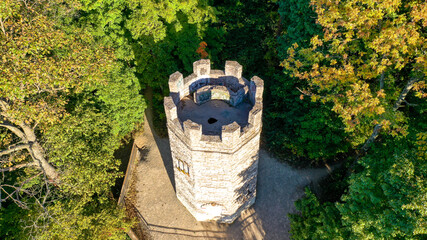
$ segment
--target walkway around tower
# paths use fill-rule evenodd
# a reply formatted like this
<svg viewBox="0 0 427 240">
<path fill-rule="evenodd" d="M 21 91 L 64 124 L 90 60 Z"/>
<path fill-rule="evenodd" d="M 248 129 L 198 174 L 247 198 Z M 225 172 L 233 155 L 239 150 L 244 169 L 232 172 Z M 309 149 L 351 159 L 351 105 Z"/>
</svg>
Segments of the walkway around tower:
<svg viewBox="0 0 427 240">
<path fill-rule="evenodd" d="M 213 222 L 197 222 L 194 218 L 180 202 L 175 195 L 172 162 L 168 139 L 158 137 L 153 131 L 150 122 L 145 120 L 144 132 L 143 136 L 135 140 L 144 145 L 142 157 L 135 170 L 129 192 L 134 201 L 137 208 L 147 222 L 152 237 L 156 240 L 195 239 L 242 239 L 249 240 L 253 239 L 280 240 L 289 239 L 290 224 L 288 214 L 295 213 L 294 201 L 303 196 L 305 186 L 320 179 L 328 174 L 328 169 L 313 169 L 297 170 L 290 167 L 269 156 L 265 150 L 260 150 L 257 196 L 255 204 L 244 212 L 233 224 L 220 224 Z"/>
</svg>

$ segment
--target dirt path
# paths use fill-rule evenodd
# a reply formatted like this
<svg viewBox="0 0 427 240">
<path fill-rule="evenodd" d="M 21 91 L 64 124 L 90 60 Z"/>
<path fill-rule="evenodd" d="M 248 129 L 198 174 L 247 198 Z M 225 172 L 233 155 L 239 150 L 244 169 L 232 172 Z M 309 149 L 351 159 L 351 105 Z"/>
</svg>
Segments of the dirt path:
<svg viewBox="0 0 427 240">
<path fill-rule="evenodd" d="M 232 224 L 220 224 L 212 222 L 197 222 L 194 218 L 179 201 L 175 195 L 172 162 L 168 139 L 159 137 L 153 134 L 151 124 L 146 120 L 144 128 L 144 134 L 137 141 L 144 146 L 143 157 L 136 170 L 136 180 L 135 187 L 137 207 L 149 224 L 153 238 L 157 240 L 190 239 L 243 239 L 248 240 L 255 239 L 280 240 L 289 239 L 290 224 L 287 214 L 295 212 L 294 201 L 303 196 L 305 186 L 311 182 L 315 182 L 328 174 L 327 169 L 313 169 L 297 170 L 272 158 L 265 150 L 260 150 L 259 168 L 257 190 L 257 198 L 255 204 L 247 210 Z"/>
</svg>

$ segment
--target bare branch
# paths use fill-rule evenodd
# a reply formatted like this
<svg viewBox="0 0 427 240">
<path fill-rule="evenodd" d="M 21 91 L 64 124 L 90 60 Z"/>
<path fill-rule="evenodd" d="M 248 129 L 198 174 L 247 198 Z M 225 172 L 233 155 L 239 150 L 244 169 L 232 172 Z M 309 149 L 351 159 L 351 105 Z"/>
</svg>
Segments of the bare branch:
<svg viewBox="0 0 427 240">
<path fill-rule="evenodd" d="M 301 89 L 297 87 L 295 88 L 303 94 L 308 96 L 312 96 L 312 94 L 305 90 L 301 90 Z"/>
<path fill-rule="evenodd" d="M 3 20 L 1 17 L 0 19 L 0 27 L 2 31 L 5 36 L 6 37 L 7 37 L 6 32 L 4 25 L 4 22 L 8 19 L 6 18 Z"/>
<path fill-rule="evenodd" d="M 0 169 L 0 172 L 14 171 L 14 170 L 26 167 L 33 166 L 37 166 L 37 163 L 35 162 L 28 162 L 30 163 L 26 163 L 18 164 L 16 165 L 11 167 L 5 168 Z"/>
<path fill-rule="evenodd" d="M 302 100 L 304 95 L 306 96 L 313 97 L 315 96 L 316 98 L 324 100 L 327 100 L 325 96 L 323 96 L 317 95 L 307 90 L 301 90 L 301 89 L 297 87 L 295 88 L 303 94 L 300 97 L 301 101 Z"/>
<path fill-rule="evenodd" d="M 31 146 L 28 144 L 20 144 L 22 145 L 13 146 L 6 150 L 0 151 L 0 156 L 2 156 L 18 151 L 25 149 L 27 149 Z"/>
<path fill-rule="evenodd" d="M 38 94 L 46 92 L 51 93 L 52 93 L 52 94 L 66 89 L 66 87 L 55 88 L 47 89 L 41 89 L 38 84 L 34 84 L 34 86 L 36 86 L 38 90 L 37 93 Z"/>
<path fill-rule="evenodd" d="M 414 104 L 410 103 L 406 100 L 402 100 L 406 103 L 407 106 L 417 106 L 420 104 Z"/>
<path fill-rule="evenodd" d="M 38 127 L 39 122 L 37 122 L 39 121 L 35 122 L 34 126 L 32 128 L 33 130 L 36 129 L 37 125 Z"/>
<path fill-rule="evenodd" d="M 382 125 L 380 124 L 376 124 L 378 125 L 375 125 L 374 129 L 371 135 L 366 141 L 362 147 L 362 151 L 365 152 L 369 149 L 371 143 L 377 138 L 382 127 Z"/>
<path fill-rule="evenodd" d="M 27 140 L 27 139 L 24 133 L 17 127 L 7 122 L 4 121 L 0 123 L 0 127 L 4 127 L 10 130 L 11 131 L 20 138 L 21 138 L 22 141 L 26 142 Z"/>
<path fill-rule="evenodd" d="M 406 96 L 413 87 L 414 84 L 422 79 L 423 78 L 412 78 L 406 85 L 404 89 L 402 91 L 393 108 L 393 111 L 396 111 L 401 105 L 404 100 L 405 100 Z"/>
<path fill-rule="evenodd" d="M 3 201 L 4 200 L 11 199 L 16 204 L 20 207 L 24 209 L 28 209 L 27 205 L 18 199 L 17 199 L 12 196 L 16 191 L 16 187 L 11 185 L 3 185 L 1 186 L 0 187 L 0 191 L 2 191 L 8 196 L 4 199 L 0 199 Z M 11 193 L 9 193 L 2 187 L 4 186 L 14 188 L 15 188 L 15 191 Z"/>
<path fill-rule="evenodd" d="M 6 198 L 2 199 L 0 199 L 0 201 L 4 201 L 5 200 L 10 199 L 22 208 L 26 209 L 28 208 L 26 203 L 21 201 L 19 197 L 21 195 L 18 193 L 24 193 L 28 195 L 29 197 L 33 197 L 36 198 L 35 193 L 30 191 L 23 188 L 24 185 L 36 177 L 37 177 L 43 173 L 41 172 L 27 179 L 18 186 L 11 185 L 7 184 L 4 184 L 0 185 L 0 191 L 3 191 L 7 196 Z M 15 189 L 10 194 L 4 187 Z M 12 196 L 16 194 L 16 197 Z"/>
<path fill-rule="evenodd" d="M 6 111 L 9 106 L 9 105 L 5 100 L 1 99 L 0 100 L 0 106 L 2 110 L 2 111 Z"/>
</svg>

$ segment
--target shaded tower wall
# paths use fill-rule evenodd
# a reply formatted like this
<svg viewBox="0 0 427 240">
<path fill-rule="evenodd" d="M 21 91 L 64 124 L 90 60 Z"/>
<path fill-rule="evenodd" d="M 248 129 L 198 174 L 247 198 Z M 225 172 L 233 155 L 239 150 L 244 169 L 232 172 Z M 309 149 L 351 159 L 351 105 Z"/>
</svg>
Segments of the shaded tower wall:
<svg viewBox="0 0 427 240">
<path fill-rule="evenodd" d="M 198 221 L 216 220 L 222 222 L 232 222 L 239 216 L 240 212 L 255 202 L 258 164 L 259 143 L 262 124 L 262 104 L 263 80 L 255 76 L 249 81 L 242 77 L 242 66 L 235 61 L 226 61 L 225 71 L 217 70 L 211 70 L 209 60 L 200 60 L 193 63 L 194 73 L 185 78 L 178 72 L 171 75 L 169 80 L 170 96 L 165 97 L 164 101 L 170 145 L 172 154 L 177 197 L 182 203 Z M 227 96 L 233 101 L 245 99 L 250 102 L 252 106 L 248 116 L 248 124 L 242 128 L 236 121 L 222 127 L 221 132 L 216 135 L 203 135 L 202 130 L 202 125 L 189 120 L 182 122 L 178 116 L 178 104 L 183 97 L 197 93 L 197 90 L 210 85 L 224 86 L 230 90 Z"/>
</svg>

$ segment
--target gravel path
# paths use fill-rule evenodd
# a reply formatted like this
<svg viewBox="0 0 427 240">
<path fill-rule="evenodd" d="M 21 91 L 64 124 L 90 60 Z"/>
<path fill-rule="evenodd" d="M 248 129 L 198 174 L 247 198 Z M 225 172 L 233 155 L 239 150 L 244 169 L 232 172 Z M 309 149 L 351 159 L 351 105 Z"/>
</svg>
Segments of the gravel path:
<svg viewBox="0 0 427 240">
<path fill-rule="evenodd" d="M 259 170 L 257 188 L 257 198 L 255 204 L 247 210 L 232 224 L 220 224 L 213 222 L 197 222 L 194 218 L 179 201 L 175 195 L 172 162 L 168 138 L 158 138 L 151 130 L 152 126 L 145 120 L 144 133 L 137 141 L 139 146 L 144 146 L 143 157 L 135 171 L 135 184 L 131 184 L 135 187 L 137 208 L 147 221 L 151 230 L 152 236 L 156 240 L 191 239 L 242 239 L 249 240 L 253 239 L 280 240 L 289 239 L 290 222 L 287 215 L 295 212 L 294 201 L 303 196 L 305 187 L 311 182 L 315 182 L 328 174 L 327 168 L 298 170 L 278 161 L 270 156 L 265 150 L 260 150 Z"/>
</svg>

